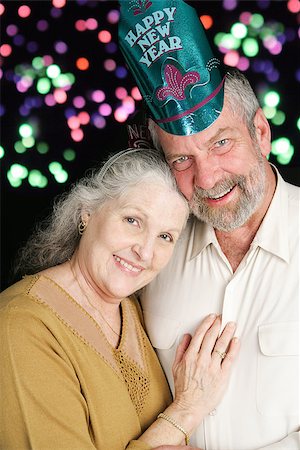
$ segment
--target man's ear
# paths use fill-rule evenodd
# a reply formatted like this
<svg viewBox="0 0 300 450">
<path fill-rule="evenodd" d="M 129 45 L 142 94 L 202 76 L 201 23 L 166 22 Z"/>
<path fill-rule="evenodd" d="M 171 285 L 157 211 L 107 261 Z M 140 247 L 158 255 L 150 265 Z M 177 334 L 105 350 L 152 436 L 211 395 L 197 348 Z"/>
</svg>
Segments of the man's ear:
<svg viewBox="0 0 300 450">
<path fill-rule="evenodd" d="M 271 133 L 270 126 L 261 108 L 259 108 L 256 112 L 254 119 L 255 132 L 257 141 L 260 148 L 263 156 L 267 157 L 271 150 Z"/>
</svg>

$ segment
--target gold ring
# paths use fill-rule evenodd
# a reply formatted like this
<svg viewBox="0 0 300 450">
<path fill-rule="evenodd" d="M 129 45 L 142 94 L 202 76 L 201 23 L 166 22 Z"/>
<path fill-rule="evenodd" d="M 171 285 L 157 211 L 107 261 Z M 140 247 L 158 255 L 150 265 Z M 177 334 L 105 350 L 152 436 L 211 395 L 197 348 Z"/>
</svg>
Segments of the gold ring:
<svg viewBox="0 0 300 450">
<path fill-rule="evenodd" d="M 227 353 L 225 352 L 221 352 L 217 350 L 214 350 L 220 357 L 222 360 L 226 357 Z"/>
</svg>

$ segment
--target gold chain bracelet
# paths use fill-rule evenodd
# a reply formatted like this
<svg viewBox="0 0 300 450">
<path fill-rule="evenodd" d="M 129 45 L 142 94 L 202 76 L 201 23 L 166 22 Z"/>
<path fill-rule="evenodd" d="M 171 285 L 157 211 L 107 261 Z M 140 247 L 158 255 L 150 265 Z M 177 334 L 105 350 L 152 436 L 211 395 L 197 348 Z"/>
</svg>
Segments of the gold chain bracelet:
<svg viewBox="0 0 300 450">
<path fill-rule="evenodd" d="M 188 445 L 190 440 L 190 437 L 186 431 L 177 423 L 170 417 L 164 413 L 160 413 L 157 417 L 158 419 L 161 418 L 169 422 L 170 423 L 184 434 L 185 438 L 185 444 Z"/>
</svg>

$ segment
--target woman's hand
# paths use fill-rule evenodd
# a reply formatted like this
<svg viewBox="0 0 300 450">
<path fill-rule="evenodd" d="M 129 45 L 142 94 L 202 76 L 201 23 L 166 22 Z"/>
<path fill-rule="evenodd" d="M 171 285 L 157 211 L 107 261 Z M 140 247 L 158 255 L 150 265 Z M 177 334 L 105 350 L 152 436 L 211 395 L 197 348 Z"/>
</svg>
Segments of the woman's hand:
<svg viewBox="0 0 300 450">
<path fill-rule="evenodd" d="M 185 334 L 179 346 L 178 346 L 173 367 L 173 371 L 175 390 L 174 402 L 182 411 L 186 411 L 191 419 L 191 425 L 194 427 L 198 425 L 206 415 L 214 409 L 222 398 L 227 385 L 231 369 L 239 348 L 239 343 L 237 338 L 233 338 L 236 326 L 233 322 L 228 323 L 220 335 L 221 319 L 214 315 L 210 315 L 203 321 L 197 329 L 193 337 Z"/>
</svg>

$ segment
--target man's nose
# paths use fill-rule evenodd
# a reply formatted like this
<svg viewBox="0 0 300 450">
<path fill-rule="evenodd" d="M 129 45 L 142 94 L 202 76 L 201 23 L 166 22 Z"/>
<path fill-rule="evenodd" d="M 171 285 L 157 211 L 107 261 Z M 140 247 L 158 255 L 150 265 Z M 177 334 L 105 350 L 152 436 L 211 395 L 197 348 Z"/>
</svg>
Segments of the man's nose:
<svg viewBox="0 0 300 450">
<path fill-rule="evenodd" d="M 207 190 L 213 188 L 218 180 L 218 176 L 219 168 L 213 158 L 211 158 L 207 155 L 203 155 L 203 156 L 195 159 L 194 185 L 200 188 Z"/>
</svg>

